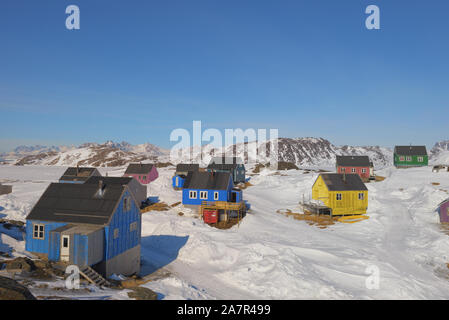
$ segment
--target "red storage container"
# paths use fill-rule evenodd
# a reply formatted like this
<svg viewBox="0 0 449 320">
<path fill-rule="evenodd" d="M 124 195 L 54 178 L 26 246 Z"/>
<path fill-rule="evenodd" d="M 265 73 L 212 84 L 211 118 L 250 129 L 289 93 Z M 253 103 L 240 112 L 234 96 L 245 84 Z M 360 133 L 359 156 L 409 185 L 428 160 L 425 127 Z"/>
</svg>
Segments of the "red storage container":
<svg viewBox="0 0 449 320">
<path fill-rule="evenodd" d="M 203 213 L 203 219 L 205 223 L 210 224 L 217 223 L 218 221 L 218 210 L 204 210 Z"/>
</svg>

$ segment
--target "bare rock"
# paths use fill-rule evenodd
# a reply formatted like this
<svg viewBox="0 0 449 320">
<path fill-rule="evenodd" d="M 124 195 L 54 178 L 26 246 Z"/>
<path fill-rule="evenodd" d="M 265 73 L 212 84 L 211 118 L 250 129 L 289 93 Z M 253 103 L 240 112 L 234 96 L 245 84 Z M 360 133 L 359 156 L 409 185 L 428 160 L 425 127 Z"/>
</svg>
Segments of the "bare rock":
<svg viewBox="0 0 449 320">
<path fill-rule="evenodd" d="M 20 284 L 15 280 L 0 276 L 0 300 L 37 300 L 26 287 Z"/>
<path fill-rule="evenodd" d="M 133 290 L 132 292 L 128 292 L 128 296 L 131 298 L 138 300 L 157 300 L 157 293 L 147 288 L 143 287 L 137 287 L 132 289 Z"/>
</svg>

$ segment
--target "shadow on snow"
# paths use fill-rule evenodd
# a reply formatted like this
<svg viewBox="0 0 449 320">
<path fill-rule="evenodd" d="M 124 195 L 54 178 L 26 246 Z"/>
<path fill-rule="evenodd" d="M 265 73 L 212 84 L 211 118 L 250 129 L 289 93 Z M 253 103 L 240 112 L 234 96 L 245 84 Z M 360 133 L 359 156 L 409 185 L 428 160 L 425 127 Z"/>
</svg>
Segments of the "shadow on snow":
<svg viewBox="0 0 449 320">
<path fill-rule="evenodd" d="M 178 237 L 180 236 L 162 235 L 142 237 L 141 244 L 142 263 L 141 268 L 141 276 L 143 277 L 151 274 L 175 260 L 178 256 L 180 250 L 187 242 L 190 236 Z"/>
</svg>

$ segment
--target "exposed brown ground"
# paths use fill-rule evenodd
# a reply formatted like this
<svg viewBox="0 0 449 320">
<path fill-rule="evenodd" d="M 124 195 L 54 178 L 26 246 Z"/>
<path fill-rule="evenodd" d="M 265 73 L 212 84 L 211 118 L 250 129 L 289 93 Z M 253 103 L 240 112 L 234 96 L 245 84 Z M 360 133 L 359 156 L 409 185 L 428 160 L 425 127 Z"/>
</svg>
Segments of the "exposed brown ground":
<svg viewBox="0 0 449 320">
<path fill-rule="evenodd" d="M 238 186 L 238 188 L 242 189 L 240 190 L 245 190 L 247 188 L 251 186 L 253 186 L 250 182 L 246 182 L 244 183 L 240 183 Z"/>
<path fill-rule="evenodd" d="M 160 202 L 156 203 L 146 207 L 140 211 L 143 213 L 151 211 L 168 211 L 171 207 L 164 202 Z"/>
<path fill-rule="evenodd" d="M 315 226 L 321 229 L 324 229 L 331 225 L 335 224 L 338 218 L 336 217 L 331 217 L 326 215 L 322 215 L 310 214 L 312 213 L 306 211 L 303 213 L 297 213 L 293 212 L 289 209 L 283 210 L 281 209 L 276 211 L 278 213 L 288 217 L 292 217 L 296 220 L 306 221 L 309 225 Z"/>
<path fill-rule="evenodd" d="M 230 221 L 226 222 L 219 222 L 215 224 L 211 224 L 210 226 L 220 229 L 225 230 L 232 228 L 233 226 L 238 224 L 239 222 L 239 220 L 235 219 L 231 219 Z M 240 219 L 240 223 L 242 220 L 243 219 Z"/>
<path fill-rule="evenodd" d="M 380 176 L 375 176 L 375 181 L 378 182 L 382 181 L 386 179 L 386 177 Z"/>
<path fill-rule="evenodd" d="M 172 208 L 177 206 L 181 204 L 181 202 L 176 202 L 170 205 L 171 209 Z"/>
<path fill-rule="evenodd" d="M 435 186 L 441 185 L 439 184 L 441 183 L 434 182 L 430 183 Z"/>
</svg>

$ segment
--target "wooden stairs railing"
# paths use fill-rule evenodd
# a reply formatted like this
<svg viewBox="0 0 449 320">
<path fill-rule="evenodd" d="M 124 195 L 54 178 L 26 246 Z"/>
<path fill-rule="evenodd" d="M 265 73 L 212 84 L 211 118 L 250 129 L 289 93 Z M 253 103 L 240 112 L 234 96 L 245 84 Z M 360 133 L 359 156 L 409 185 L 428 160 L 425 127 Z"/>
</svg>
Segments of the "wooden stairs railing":
<svg viewBox="0 0 449 320">
<path fill-rule="evenodd" d="M 105 286 L 106 287 L 111 286 L 111 284 L 104 278 L 98 273 L 90 267 L 89 266 L 85 266 L 80 269 L 80 274 L 87 280 L 93 284 L 99 287 Z"/>
</svg>

